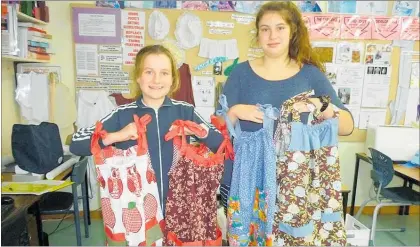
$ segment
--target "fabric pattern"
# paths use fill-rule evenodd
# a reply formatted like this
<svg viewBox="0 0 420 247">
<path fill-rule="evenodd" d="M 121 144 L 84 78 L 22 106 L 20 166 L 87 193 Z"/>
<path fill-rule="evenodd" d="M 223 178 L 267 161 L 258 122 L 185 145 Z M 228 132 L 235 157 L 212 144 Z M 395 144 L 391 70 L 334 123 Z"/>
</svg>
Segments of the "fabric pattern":
<svg viewBox="0 0 420 247">
<path fill-rule="evenodd" d="M 91 148 L 93 156 L 95 160 L 98 184 L 100 184 L 100 190 L 102 210 L 106 239 L 106 245 L 149 246 L 158 246 L 162 245 L 163 239 L 163 232 L 162 228 L 164 224 L 162 210 L 160 206 L 160 201 L 155 174 L 150 162 L 145 131 L 146 133 L 146 126 L 151 120 L 151 115 L 144 115 L 141 119 L 134 115 L 134 119 L 136 124 L 139 137 L 136 145 L 125 150 L 120 149 L 110 146 L 101 149 L 98 143 L 99 139 L 106 136 L 106 132 L 102 130 L 102 123 L 98 122 L 91 141 Z"/>
<path fill-rule="evenodd" d="M 212 154 L 210 150 L 203 144 L 197 147 L 187 143 L 183 127 L 187 127 L 198 136 L 204 136 L 207 131 L 194 122 L 178 120 L 174 122 L 174 127 L 165 137 L 166 140 L 174 139 L 174 155 L 173 164 L 169 173 L 169 188 L 165 212 L 165 235 L 166 237 L 164 243 L 167 246 L 178 245 L 198 245 L 196 246 L 216 245 L 220 246 L 222 244 L 221 233 L 217 226 L 217 200 L 216 195 L 222 175 L 224 167 L 224 157 L 228 157 L 232 158 L 233 152 L 227 131 L 220 130 L 224 133 L 225 138 L 216 154 Z M 217 127 L 221 127 L 217 123 L 213 123 Z M 212 118 L 213 122 L 217 118 Z"/>
<path fill-rule="evenodd" d="M 300 114 L 292 108 L 295 102 L 304 102 L 311 104 L 307 97 L 311 97 L 311 92 L 304 92 L 284 102 L 275 135 L 276 147 L 278 156 L 277 169 L 277 209 L 274 221 L 275 246 L 303 246 L 308 245 L 325 246 L 338 245 L 343 246 L 347 243 L 342 212 L 341 183 L 340 170 L 337 145 L 339 141 L 333 136 L 338 137 L 338 108 L 334 109 L 334 117 L 324 121 L 314 119 L 307 124 L 300 123 Z M 288 121 L 291 113 L 292 119 Z"/>
<path fill-rule="evenodd" d="M 279 111 L 270 105 L 259 105 L 260 109 L 264 114 L 263 128 L 255 132 L 242 132 L 237 124 L 234 129 L 226 115 L 227 110 L 227 101 L 225 96 L 221 94 L 220 101 L 223 110 L 217 113 L 223 115 L 230 129 L 230 133 L 234 136 L 234 147 L 235 155 L 230 192 L 228 203 L 228 236 L 230 244 L 236 246 L 246 246 L 250 245 L 267 246 L 272 246 L 272 229 L 274 218 L 275 201 L 276 191 L 276 180 L 275 176 L 276 168 L 276 159 L 274 145 L 272 138 L 274 127 L 274 120 L 279 116 Z"/>
</svg>

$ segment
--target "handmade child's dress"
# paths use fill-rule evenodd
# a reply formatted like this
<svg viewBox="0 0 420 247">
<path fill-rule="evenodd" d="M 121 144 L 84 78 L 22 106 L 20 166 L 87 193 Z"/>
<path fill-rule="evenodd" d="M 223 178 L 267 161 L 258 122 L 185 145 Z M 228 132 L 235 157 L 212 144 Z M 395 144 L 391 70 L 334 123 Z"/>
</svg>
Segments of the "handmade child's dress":
<svg viewBox="0 0 420 247">
<path fill-rule="evenodd" d="M 276 193 L 276 158 L 273 140 L 274 124 L 274 120 L 278 118 L 279 110 L 269 105 L 260 105 L 259 108 L 264 113 L 263 128 L 255 132 L 247 132 L 241 131 L 238 121 L 235 127 L 232 126 L 226 114 L 228 110 L 228 105 L 225 95 L 221 95 L 219 101 L 222 108 L 217 114 L 224 116 L 225 120 L 230 131 L 234 138 L 234 147 L 235 157 L 233 167 L 232 178 L 228 203 L 228 228 L 229 244 L 236 246 L 272 246 L 272 228 L 274 221 L 274 216 Z"/>
<path fill-rule="evenodd" d="M 146 126 L 151 120 L 151 115 L 145 115 L 140 118 L 134 114 L 134 121 L 137 128 L 138 136 L 137 145 L 125 150 L 118 149 L 112 146 L 108 146 L 101 150 L 98 141 L 107 134 L 102 128 L 102 123 L 98 122 L 94 133 L 91 139 L 91 150 L 95 161 L 98 181 L 100 185 L 100 191 L 102 211 L 107 245 L 140 246 L 162 245 L 163 237 L 163 218 L 156 180 L 155 174 L 151 165 L 146 137 Z"/>
<path fill-rule="evenodd" d="M 217 192 L 224 168 L 224 159 L 227 158 L 233 159 L 233 150 L 228 133 L 226 128 L 217 122 L 217 117 L 212 119 L 213 124 L 219 129 L 225 137 L 217 152 L 214 154 L 203 144 L 197 146 L 187 143 L 186 137 L 184 133 L 184 128 L 186 127 L 198 136 L 205 136 L 208 132 L 199 125 L 191 121 L 178 120 L 174 122 L 172 130 L 166 134 L 165 140 L 173 139 L 174 147 L 174 153 L 173 164 L 168 174 L 169 178 L 169 187 L 166 204 L 165 215 L 165 246 L 222 246 L 222 234 L 217 225 Z"/>
<path fill-rule="evenodd" d="M 309 120 L 307 125 L 300 121 L 300 114 L 293 107 L 294 103 L 303 101 L 315 108 L 309 100 L 312 92 L 304 92 L 288 100 L 283 103 L 275 136 L 278 157 L 277 168 L 277 195 L 274 231 L 275 235 L 275 246 L 298 246 L 309 245 L 324 246 L 335 245 L 346 246 L 346 237 L 342 212 L 341 181 L 338 154 L 338 109 L 334 109 L 334 117 L 326 120 Z M 292 121 L 288 120 L 292 114 Z"/>
</svg>

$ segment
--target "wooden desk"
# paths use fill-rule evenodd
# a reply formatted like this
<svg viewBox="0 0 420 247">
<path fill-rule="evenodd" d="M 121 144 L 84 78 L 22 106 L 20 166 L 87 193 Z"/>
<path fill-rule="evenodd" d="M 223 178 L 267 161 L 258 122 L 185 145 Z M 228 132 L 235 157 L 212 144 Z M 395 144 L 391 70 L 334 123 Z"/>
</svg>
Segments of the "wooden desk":
<svg viewBox="0 0 420 247">
<path fill-rule="evenodd" d="M 54 180 L 63 180 L 69 177 L 72 171 L 72 167 L 70 167 L 55 177 Z M 12 182 L 12 176 L 16 173 L 2 173 L 1 176 L 1 181 L 4 182 Z"/>
<path fill-rule="evenodd" d="M 420 185 L 420 168 L 410 168 L 394 162 L 394 174 L 404 180 L 403 187 L 408 185 L 411 189 L 413 184 Z M 356 164 L 353 182 L 352 197 L 350 215 L 354 215 L 354 211 L 356 194 L 357 185 L 360 162 L 360 160 L 365 161 L 370 164 L 372 162 L 369 156 L 365 153 L 356 153 Z M 407 206 L 404 213 L 408 215 L 408 208 Z M 402 214 L 402 207 L 400 207 L 400 214 Z"/>
<path fill-rule="evenodd" d="M 1 220 L 4 222 L 28 210 L 28 208 L 34 205 L 35 212 L 35 216 L 37 228 L 38 237 L 39 241 L 39 245 L 42 246 L 44 242 L 43 240 L 43 236 L 42 221 L 38 203 L 41 196 L 35 195 L 4 195 L 9 196 L 14 199 L 14 203 L 15 209 L 5 218 Z M 72 166 L 55 177 L 54 180 L 63 180 L 67 178 L 71 175 L 72 171 Z M 2 173 L 1 180 L 3 182 L 12 182 L 12 177 L 15 173 Z"/>
</svg>

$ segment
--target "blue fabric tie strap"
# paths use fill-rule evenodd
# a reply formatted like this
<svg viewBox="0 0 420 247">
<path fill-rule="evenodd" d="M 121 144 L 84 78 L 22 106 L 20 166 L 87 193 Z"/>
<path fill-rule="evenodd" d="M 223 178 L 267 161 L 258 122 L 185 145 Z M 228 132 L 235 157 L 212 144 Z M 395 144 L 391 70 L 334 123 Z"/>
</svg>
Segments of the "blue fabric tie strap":
<svg viewBox="0 0 420 247">
<path fill-rule="evenodd" d="M 229 132 L 232 138 L 232 136 L 235 138 L 239 136 L 241 132 L 240 123 L 239 125 L 239 120 L 236 121 L 235 126 L 234 126 L 230 120 L 227 115 L 228 110 L 229 110 L 226 96 L 223 94 L 221 94 L 218 101 L 221 106 L 221 109 L 216 111 L 216 115 L 218 116 L 222 116 L 223 117 L 225 121 Z"/>
<path fill-rule="evenodd" d="M 216 57 L 212 58 L 208 60 L 201 64 L 197 65 L 194 69 L 196 71 L 202 70 L 202 69 L 206 67 L 214 64 L 218 62 L 224 62 L 228 60 L 228 58 L 226 57 Z"/>
<path fill-rule="evenodd" d="M 270 138 L 274 131 L 274 121 L 277 120 L 280 115 L 280 110 L 274 107 L 270 104 L 266 104 L 262 105 L 260 104 L 258 104 L 256 105 L 260 108 L 258 109 L 264 113 L 263 124 L 263 128 L 266 129 L 270 136 Z"/>
</svg>

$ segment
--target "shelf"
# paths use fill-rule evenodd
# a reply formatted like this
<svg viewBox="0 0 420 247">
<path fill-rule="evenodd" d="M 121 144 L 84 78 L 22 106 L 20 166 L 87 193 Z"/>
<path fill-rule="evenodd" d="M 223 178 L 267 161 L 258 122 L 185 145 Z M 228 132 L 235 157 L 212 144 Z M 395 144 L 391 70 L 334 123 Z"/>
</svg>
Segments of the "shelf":
<svg viewBox="0 0 420 247">
<path fill-rule="evenodd" d="M 41 20 L 37 19 L 33 17 L 31 17 L 21 12 L 17 12 L 18 21 L 21 22 L 29 22 L 40 25 L 47 25 L 48 23 Z"/>
<path fill-rule="evenodd" d="M 15 56 L 12 56 L 2 55 L 2 60 L 6 61 L 17 62 L 25 62 L 42 63 L 48 63 L 51 61 L 47 60 L 40 60 L 28 58 L 23 58 Z"/>
</svg>

